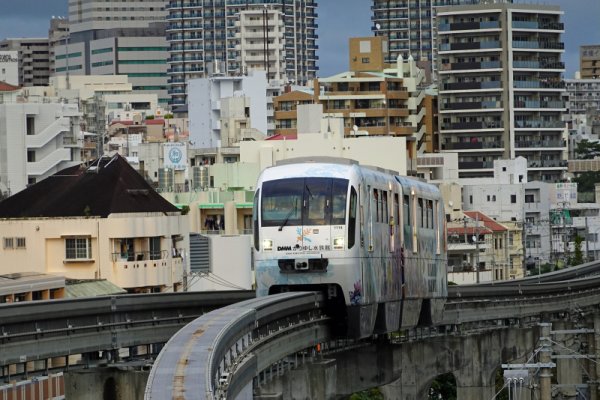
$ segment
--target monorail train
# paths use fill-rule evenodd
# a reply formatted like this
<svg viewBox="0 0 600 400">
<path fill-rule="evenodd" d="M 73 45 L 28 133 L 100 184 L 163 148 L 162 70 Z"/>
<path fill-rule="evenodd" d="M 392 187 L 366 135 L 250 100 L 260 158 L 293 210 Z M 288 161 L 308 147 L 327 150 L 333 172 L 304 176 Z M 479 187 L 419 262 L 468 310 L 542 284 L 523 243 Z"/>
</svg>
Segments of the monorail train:
<svg viewBox="0 0 600 400">
<path fill-rule="evenodd" d="M 253 211 L 254 235 L 253 242 L 257 297 L 287 291 L 321 291 L 326 293 L 345 335 L 359 338 L 440 321 L 447 292 L 445 217 L 440 191 L 433 185 L 376 168 L 363 166 L 350 159 L 319 158 L 287 160 L 264 170 L 257 182 Z"/>
</svg>

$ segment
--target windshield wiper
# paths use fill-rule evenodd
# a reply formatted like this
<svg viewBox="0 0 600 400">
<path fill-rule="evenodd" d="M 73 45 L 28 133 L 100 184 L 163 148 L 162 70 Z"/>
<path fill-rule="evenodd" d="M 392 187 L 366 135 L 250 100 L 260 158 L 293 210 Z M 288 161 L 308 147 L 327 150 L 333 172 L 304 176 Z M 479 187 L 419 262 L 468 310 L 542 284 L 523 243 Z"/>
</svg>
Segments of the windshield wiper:
<svg viewBox="0 0 600 400">
<path fill-rule="evenodd" d="M 282 230 L 288 222 L 292 214 L 296 214 L 295 213 L 297 210 L 297 198 L 295 202 L 294 208 L 289 211 L 284 220 L 284 221 L 280 227 L 279 227 L 278 231 L 282 231 Z"/>
</svg>

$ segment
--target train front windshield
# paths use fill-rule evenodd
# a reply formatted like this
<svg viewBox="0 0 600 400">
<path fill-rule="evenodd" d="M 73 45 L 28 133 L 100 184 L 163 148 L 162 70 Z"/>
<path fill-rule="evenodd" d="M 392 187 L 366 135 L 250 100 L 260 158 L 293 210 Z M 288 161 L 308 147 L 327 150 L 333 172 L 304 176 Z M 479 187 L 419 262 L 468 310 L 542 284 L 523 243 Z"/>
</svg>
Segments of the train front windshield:
<svg viewBox="0 0 600 400">
<path fill-rule="evenodd" d="M 264 182 L 262 186 L 261 200 L 261 227 L 267 227 L 278 226 L 276 227 L 307 225 L 345 225 L 348 186 L 350 182 L 346 179 L 330 178 L 291 178 Z"/>
</svg>

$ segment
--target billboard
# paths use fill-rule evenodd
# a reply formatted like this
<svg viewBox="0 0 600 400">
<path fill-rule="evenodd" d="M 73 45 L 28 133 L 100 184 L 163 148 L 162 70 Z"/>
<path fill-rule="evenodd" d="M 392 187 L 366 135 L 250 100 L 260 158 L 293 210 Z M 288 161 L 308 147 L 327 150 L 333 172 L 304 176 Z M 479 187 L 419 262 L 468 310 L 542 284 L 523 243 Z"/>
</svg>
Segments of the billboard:
<svg viewBox="0 0 600 400">
<path fill-rule="evenodd" d="M 187 148 L 184 143 L 176 142 L 163 144 L 163 160 L 164 168 L 170 168 L 176 170 L 185 170 L 187 167 Z"/>
</svg>

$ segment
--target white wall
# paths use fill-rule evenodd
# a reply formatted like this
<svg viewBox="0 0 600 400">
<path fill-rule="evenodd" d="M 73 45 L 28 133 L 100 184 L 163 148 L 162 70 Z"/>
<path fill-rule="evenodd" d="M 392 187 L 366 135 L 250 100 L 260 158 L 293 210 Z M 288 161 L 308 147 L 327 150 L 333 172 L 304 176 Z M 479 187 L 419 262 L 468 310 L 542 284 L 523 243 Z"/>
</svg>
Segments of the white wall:
<svg viewBox="0 0 600 400">
<path fill-rule="evenodd" d="M 253 274 L 251 268 L 251 257 L 252 235 L 231 236 L 209 235 L 210 245 L 211 273 L 207 276 L 192 277 L 188 282 L 190 291 L 236 290 L 234 289 L 247 290 L 251 290 L 253 285 Z"/>
</svg>

